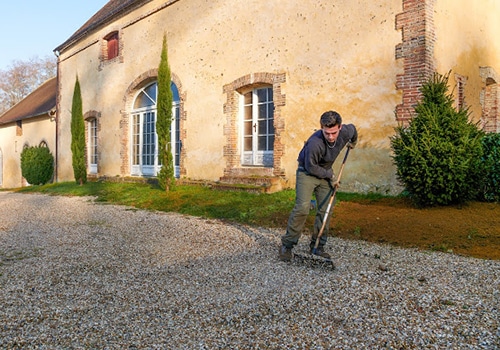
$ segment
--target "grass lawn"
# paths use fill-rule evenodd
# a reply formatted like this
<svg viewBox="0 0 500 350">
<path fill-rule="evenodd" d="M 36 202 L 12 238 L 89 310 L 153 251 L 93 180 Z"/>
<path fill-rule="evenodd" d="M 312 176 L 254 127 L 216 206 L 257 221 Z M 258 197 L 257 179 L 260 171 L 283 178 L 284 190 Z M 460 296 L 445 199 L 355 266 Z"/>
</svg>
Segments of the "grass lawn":
<svg viewBox="0 0 500 350">
<path fill-rule="evenodd" d="M 399 197 L 387 197 L 375 194 L 365 195 L 339 192 L 331 223 L 331 233 L 342 238 L 390 244 L 398 246 L 440 251 L 487 259 L 500 260 L 500 205 L 496 203 L 473 202 L 460 206 L 451 206 L 420 209 L 415 208 L 408 199 Z M 173 191 L 165 192 L 150 184 L 102 182 L 89 182 L 82 187 L 72 182 L 26 187 L 14 191 L 21 192 L 37 192 L 50 195 L 95 196 L 97 201 L 123 205 L 150 210 L 179 212 L 183 214 L 230 221 L 256 226 L 286 228 L 288 216 L 294 204 L 295 194 L 293 189 L 271 194 L 256 194 L 239 191 L 221 191 L 198 185 L 179 185 Z M 314 217 L 314 212 L 310 212 L 307 227 L 311 228 Z"/>
</svg>

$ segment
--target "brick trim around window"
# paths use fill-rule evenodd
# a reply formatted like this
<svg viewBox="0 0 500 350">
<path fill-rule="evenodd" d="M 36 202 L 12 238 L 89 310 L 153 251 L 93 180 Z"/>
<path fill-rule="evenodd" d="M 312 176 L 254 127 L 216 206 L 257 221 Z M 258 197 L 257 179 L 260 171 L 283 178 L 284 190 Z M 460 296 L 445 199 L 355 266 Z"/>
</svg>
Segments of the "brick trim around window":
<svg viewBox="0 0 500 350">
<path fill-rule="evenodd" d="M 500 77 L 492 67 L 480 67 L 480 75 L 484 84 L 480 96 L 480 101 L 482 109 L 481 121 L 481 125 L 486 132 L 491 132 L 500 133 L 500 90 L 499 85 Z"/>
<path fill-rule="evenodd" d="M 427 79 L 431 77 L 435 70 L 435 66 L 433 53 L 434 49 L 435 37 L 434 21 L 433 17 L 435 0 L 402 0 L 403 12 L 396 15 L 396 29 L 402 31 L 402 42 L 396 46 L 395 57 L 404 61 L 403 65 L 404 73 L 397 75 L 396 82 L 396 88 L 402 91 L 402 103 L 396 107 L 396 120 L 402 122 L 407 122 L 414 114 L 414 108 L 421 97 L 420 88 Z"/>
<path fill-rule="evenodd" d="M 285 123 L 282 114 L 282 109 L 285 104 L 285 96 L 282 92 L 282 86 L 286 81 L 286 73 L 281 73 L 277 74 L 264 72 L 245 75 L 224 86 L 223 91 L 226 96 L 226 101 L 223 108 L 226 123 L 224 126 L 224 134 L 226 141 L 223 151 L 223 156 L 226 162 L 224 173 L 225 177 L 252 175 L 257 174 L 263 176 L 284 176 L 285 172 L 281 165 L 282 158 L 284 154 L 285 148 L 281 138 L 285 128 Z M 238 134 L 239 126 L 238 119 L 240 90 L 244 88 L 250 88 L 262 85 L 271 85 L 273 89 L 275 141 L 274 142 L 274 159 L 272 168 L 246 168 L 241 165 L 241 158 Z"/>
<path fill-rule="evenodd" d="M 96 121 L 97 131 L 98 144 L 99 144 L 99 140 L 101 128 L 101 124 L 99 119 L 101 118 L 101 113 L 92 109 L 84 114 L 83 118 L 85 122 L 84 124 L 85 128 L 85 155 L 87 171 L 90 167 L 88 155 L 88 146 L 89 142 L 88 138 L 89 132 L 89 121 L 93 119 L 97 120 Z M 99 146 L 98 149 L 98 154 L 97 156 L 100 160 L 99 149 L 100 151 Z M 88 176 L 90 175 L 89 171 L 86 172 L 88 172 Z M 95 176 L 95 174 L 92 175 Z"/>
<path fill-rule="evenodd" d="M 99 65 L 98 69 L 101 70 L 106 66 L 116 62 L 120 63 L 124 63 L 123 50 L 123 40 L 122 36 L 123 34 L 122 30 L 115 30 L 110 32 L 100 40 L 100 44 Z M 111 46 L 114 51 L 113 53 L 108 53 L 108 49 Z M 110 40 L 114 41 L 112 45 L 110 45 L 109 41 Z"/>
</svg>

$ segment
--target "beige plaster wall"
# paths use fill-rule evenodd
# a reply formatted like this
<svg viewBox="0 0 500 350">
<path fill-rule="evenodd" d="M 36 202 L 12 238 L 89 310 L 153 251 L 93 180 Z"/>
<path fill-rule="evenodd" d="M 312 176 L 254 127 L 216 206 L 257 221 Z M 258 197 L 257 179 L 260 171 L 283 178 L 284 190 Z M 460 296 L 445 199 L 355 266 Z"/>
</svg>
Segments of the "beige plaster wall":
<svg viewBox="0 0 500 350">
<path fill-rule="evenodd" d="M 171 71 L 180 80 L 184 103 L 186 136 L 183 140 L 187 178 L 217 180 L 223 175 L 225 164 L 223 155 L 225 118 L 223 110 L 226 97 L 223 93 L 223 86 L 248 74 L 260 72 L 286 73 L 286 83 L 282 85 L 286 100 L 282 113 L 285 119 L 283 168 L 289 185 L 293 187 L 297 155 L 305 140 L 317 128 L 320 114 L 332 108 L 342 114 L 345 122 L 357 124 L 360 134 L 359 148 L 352 155 L 343 181 L 345 188 L 366 191 L 374 190 L 391 191 L 396 183 L 390 153 L 389 138 L 395 126 L 394 108 L 402 99 L 395 87 L 396 75 L 402 73 L 402 64 L 394 59 L 395 46 L 401 41 L 401 33 L 395 30 L 394 17 L 402 9 L 400 0 L 386 0 L 374 2 L 345 0 L 341 1 L 320 0 L 271 2 L 258 0 L 235 0 L 230 3 L 220 0 L 207 1 L 182 0 L 141 20 L 139 12 L 134 12 L 89 37 L 60 56 L 60 159 L 59 180 L 72 180 L 70 141 L 71 101 L 76 74 L 81 81 L 84 112 L 92 110 L 101 112 L 99 175 L 129 175 L 121 172 L 120 142 L 128 132 L 128 125 L 119 122 L 130 110 L 131 97 L 125 97 L 132 84 L 141 74 L 158 67 L 163 33 L 167 33 Z M 99 68 L 100 38 L 118 28 L 123 42 L 123 63 L 115 62 Z M 160 7 L 163 1 L 151 1 L 140 13 L 145 13 Z"/>
<path fill-rule="evenodd" d="M 465 102 L 470 108 L 472 118 L 477 122 L 481 117 L 480 93 L 484 85 L 480 76 L 480 67 L 492 67 L 496 72 L 500 72 L 500 42 L 498 38 L 500 31 L 500 2 L 496 0 L 469 1 L 465 0 L 440 0 L 435 2 L 435 25 L 437 38 L 435 47 L 436 69 L 440 74 L 445 74 L 451 70 L 450 83 L 455 84 L 454 74 L 458 74 L 466 77 Z"/>
<path fill-rule="evenodd" d="M 2 153 L 2 177 L 2 188 L 15 188 L 25 186 L 26 184 L 22 177 L 20 157 L 24 146 L 38 146 L 43 140 L 47 144 L 55 159 L 55 120 L 48 118 L 32 118 L 22 121 L 22 136 L 16 136 L 16 132 L 17 128 L 16 123 L 8 124 L 0 126 L 0 149 Z"/>
</svg>

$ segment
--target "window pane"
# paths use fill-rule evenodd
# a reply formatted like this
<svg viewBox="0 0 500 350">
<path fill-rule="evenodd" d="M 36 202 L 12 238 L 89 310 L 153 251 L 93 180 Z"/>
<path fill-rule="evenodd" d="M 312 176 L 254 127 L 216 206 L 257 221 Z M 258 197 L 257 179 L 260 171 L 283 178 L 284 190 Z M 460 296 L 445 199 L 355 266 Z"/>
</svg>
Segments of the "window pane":
<svg viewBox="0 0 500 350">
<path fill-rule="evenodd" d="M 155 104 L 153 100 L 147 96 L 144 92 L 141 92 L 137 97 L 134 103 L 134 109 L 136 109 L 153 106 Z"/>
<path fill-rule="evenodd" d="M 171 87 L 173 102 L 177 102 L 177 104 L 180 100 L 178 89 L 176 85 L 172 82 L 171 83 Z"/>
<path fill-rule="evenodd" d="M 268 122 L 268 133 L 270 134 L 274 134 L 274 119 L 268 119 L 267 124 Z"/>
<path fill-rule="evenodd" d="M 258 150 L 263 151 L 267 150 L 267 137 L 265 136 L 259 136 L 258 139 Z"/>
<path fill-rule="evenodd" d="M 244 140 L 244 151 L 252 151 L 252 137 L 245 137 Z"/>
<path fill-rule="evenodd" d="M 270 135 L 268 138 L 268 149 L 266 150 L 271 151 L 275 150 L 274 149 L 274 139 L 275 139 L 274 135 Z"/>
<path fill-rule="evenodd" d="M 155 102 L 156 104 L 157 92 L 157 83 L 154 83 L 145 88 L 144 91 L 154 104 Z"/>
<path fill-rule="evenodd" d="M 258 125 L 258 134 L 261 135 L 266 135 L 267 133 L 267 121 L 265 120 L 259 120 Z"/>
<path fill-rule="evenodd" d="M 247 92 L 249 93 L 244 94 L 244 104 L 247 105 L 251 104 L 252 102 L 252 92 Z"/>
<path fill-rule="evenodd" d="M 268 101 L 268 95 L 267 90 L 270 90 L 266 88 L 267 89 L 258 89 L 257 91 L 258 101 L 259 103 Z"/>
<path fill-rule="evenodd" d="M 263 104 L 259 105 L 259 116 L 258 114 L 259 119 L 267 118 L 267 113 L 268 107 L 267 109 L 267 104 Z"/>
<path fill-rule="evenodd" d="M 244 120 L 252 120 L 252 106 L 245 106 L 244 109 Z"/>
<path fill-rule="evenodd" d="M 274 104 L 275 103 L 271 102 L 267 104 L 268 112 L 267 110 L 268 115 L 267 113 L 268 118 L 273 118 L 274 116 Z"/>
<path fill-rule="evenodd" d="M 246 121 L 248 122 L 244 122 L 244 134 L 245 136 L 252 135 L 252 121 Z"/>
</svg>

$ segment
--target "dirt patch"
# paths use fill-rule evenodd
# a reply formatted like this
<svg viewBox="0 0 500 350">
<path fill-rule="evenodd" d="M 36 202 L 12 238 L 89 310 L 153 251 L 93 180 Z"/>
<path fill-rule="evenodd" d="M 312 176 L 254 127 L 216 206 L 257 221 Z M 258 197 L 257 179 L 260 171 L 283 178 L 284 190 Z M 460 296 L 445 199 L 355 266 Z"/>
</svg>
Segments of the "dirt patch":
<svg viewBox="0 0 500 350">
<path fill-rule="evenodd" d="M 380 199 L 380 200 L 360 202 L 338 202 L 335 208 L 331 225 L 336 236 L 348 239 L 360 239 L 372 242 L 393 244 L 405 247 L 413 247 L 422 249 L 447 252 L 485 259 L 500 260 L 500 205 L 492 203 L 480 203 L 476 202 L 460 206 L 441 207 L 422 209 L 416 209 L 407 199 Z"/>
</svg>

